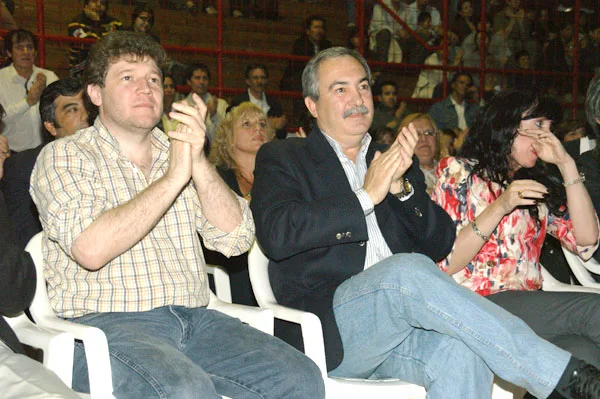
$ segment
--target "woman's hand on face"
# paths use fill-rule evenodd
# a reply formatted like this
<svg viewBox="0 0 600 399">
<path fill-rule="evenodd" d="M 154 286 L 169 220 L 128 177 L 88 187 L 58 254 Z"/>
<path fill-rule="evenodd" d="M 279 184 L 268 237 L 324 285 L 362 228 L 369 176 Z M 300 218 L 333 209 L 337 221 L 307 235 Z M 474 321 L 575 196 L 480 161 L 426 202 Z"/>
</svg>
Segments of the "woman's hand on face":
<svg viewBox="0 0 600 399">
<path fill-rule="evenodd" d="M 547 188 L 542 184 L 533 180 L 514 180 L 494 203 L 496 203 L 501 208 L 505 216 L 506 215 L 513 211 L 516 207 L 534 205 L 541 199 L 543 199 L 548 192 Z"/>
<path fill-rule="evenodd" d="M 532 145 L 538 156 L 542 161 L 553 164 L 558 166 L 571 160 L 571 158 L 558 138 L 552 132 L 543 130 L 529 130 L 523 129 L 518 133 L 534 139 Z"/>
</svg>

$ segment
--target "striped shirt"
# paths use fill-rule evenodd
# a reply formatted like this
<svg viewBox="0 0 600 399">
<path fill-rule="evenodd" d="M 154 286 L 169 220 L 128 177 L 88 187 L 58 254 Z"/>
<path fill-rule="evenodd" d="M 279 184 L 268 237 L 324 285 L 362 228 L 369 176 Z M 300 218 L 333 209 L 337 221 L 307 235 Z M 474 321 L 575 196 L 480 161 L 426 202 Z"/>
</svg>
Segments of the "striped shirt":
<svg viewBox="0 0 600 399">
<path fill-rule="evenodd" d="M 254 238 L 254 224 L 247 202 L 238 196 L 243 215 L 241 224 L 230 233 L 221 232 L 204 217 L 193 183 L 189 183 L 155 227 L 138 243 L 97 271 L 87 271 L 76 262 L 71 252 L 74 241 L 102 212 L 125 204 L 166 173 L 169 165 L 168 153 L 169 143 L 165 133 L 155 128 L 152 132 L 152 162 L 149 183 L 142 172 L 122 154 L 118 142 L 97 117 L 94 125 L 71 136 L 53 142 L 42 150 L 32 174 L 30 192 L 40 212 L 40 218 L 45 234 L 43 250 L 50 303 L 59 316 L 70 318 L 98 312 L 140 312 L 167 305 L 198 307 L 208 305 L 209 290 L 198 232 L 202 236 L 205 246 L 231 256 L 247 252 Z"/>
<path fill-rule="evenodd" d="M 365 269 L 392 255 L 392 253 L 386 242 L 378 225 L 374 209 L 374 205 L 366 191 L 363 188 L 365 176 L 367 171 L 366 155 L 371 141 L 371 137 L 368 133 L 363 137 L 360 149 L 355 163 L 345 155 L 340 145 L 334 139 L 323 133 L 325 137 L 334 150 L 343 168 L 350 185 L 361 205 L 366 219 L 368 238 L 366 246 Z"/>
</svg>

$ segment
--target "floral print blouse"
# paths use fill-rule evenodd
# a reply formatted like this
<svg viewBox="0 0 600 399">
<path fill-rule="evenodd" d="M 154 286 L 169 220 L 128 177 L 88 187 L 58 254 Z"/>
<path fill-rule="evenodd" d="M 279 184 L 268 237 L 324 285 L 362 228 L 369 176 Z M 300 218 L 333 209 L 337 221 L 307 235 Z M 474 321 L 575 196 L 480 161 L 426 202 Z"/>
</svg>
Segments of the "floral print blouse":
<svg viewBox="0 0 600 399">
<path fill-rule="evenodd" d="M 538 203 L 539 223 L 525 209 L 517 209 L 503 217 L 495 230 L 476 256 L 460 271 L 452 276 L 460 284 L 484 296 L 507 290 L 539 290 L 542 285 L 542 277 L 538 261 L 546 233 L 553 235 L 569 250 L 579 254 L 585 259 L 592 255 L 598 244 L 584 247 L 577 246 L 572 229 L 572 223 L 566 213 L 562 218 L 549 214 L 546 204 Z M 499 184 L 486 181 L 471 172 L 476 162 L 462 158 L 448 157 L 440 161 L 436 170 L 438 181 L 432 193 L 432 199 L 448 213 L 456 225 L 457 234 L 466 227 L 489 205 L 503 193 L 504 189 Z M 445 271 L 453 254 L 454 248 L 446 259 L 439 262 L 438 266 Z"/>
</svg>

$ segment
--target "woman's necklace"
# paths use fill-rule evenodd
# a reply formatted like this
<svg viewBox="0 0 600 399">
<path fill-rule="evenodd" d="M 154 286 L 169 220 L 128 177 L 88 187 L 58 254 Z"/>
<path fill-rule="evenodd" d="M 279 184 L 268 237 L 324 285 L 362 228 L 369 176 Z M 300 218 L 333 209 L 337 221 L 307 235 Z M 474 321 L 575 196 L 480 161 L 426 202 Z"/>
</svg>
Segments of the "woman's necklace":
<svg viewBox="0 0 600 399">
<path fill-rule="evenodd" d="M 253 184 L 253 182 L 250 182 L 241 172 L 237 174 L 238 178 L 242 180 L 246 183 L 247 187 L 247 192 L 242 195 L 249 201 L 251 200 L 251 191 Z"/>
</svg>

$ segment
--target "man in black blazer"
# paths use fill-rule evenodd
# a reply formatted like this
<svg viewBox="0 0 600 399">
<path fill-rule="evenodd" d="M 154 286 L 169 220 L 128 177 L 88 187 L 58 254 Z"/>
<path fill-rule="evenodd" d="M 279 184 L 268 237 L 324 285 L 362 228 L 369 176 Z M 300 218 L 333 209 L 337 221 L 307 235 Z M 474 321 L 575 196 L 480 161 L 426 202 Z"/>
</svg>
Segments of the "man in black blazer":
<svg viewBox="0 0 600 399">
<path fill-rule="evenodd" d="M 232 99 L 230 109 L 244 102 L 252 102 L 264 111 L 267 115 L 272 128 L 276 131 L 276 134 L 279 139 L 286 137 L 286 133 L 285 128 L 287 124 L 287 119 L 283 111 L 282 106 L 276 97 L 271 96 L 267 96 L 265 91 L 269 80 L 267 67 L 263 64 L 251 64 L 247 66 L 245 73 L 245 79 L 247 86 L 247 91 L 240 94 Z"/>
<path fill-rule="evenodd" d="M 412 125 L 400 131 L 397 139 L 387 150 L 372 142 L 367 132 L 373 117 L 370 70 L 363 57 L 351 50 L 337 47 L 320 52 L 307 64 L 302 77 L 304 102 L 318 124 L 307 139 L 292 139 L 264 144 L 257 156 L 251 206 L 255 220 L 257 239 L 270 259 L 269 276 L 277 300 L 284 305 L 316 313 L 323 324 L 328 369 L 331 376 L 362 378 L 398 378 L 425 386 L 429 398 L 484 398 L 490 396 L 493 373 L 530 391 L 538 397 L 547 397 L 554 388 L 570 397 L 566 383 L 580 384 L 581 372 L 572 373 L 581 364 L 569 354 L 536 336 L 523 322 L 480 296 L 458 285 L 431 261 L 444 258 L 452 248 L 456 230 L 446 213 L 429 199 L 414 150 L 421 134 Z M 596 394 L 583 394 L 591 399 Z"/>
</svg>

